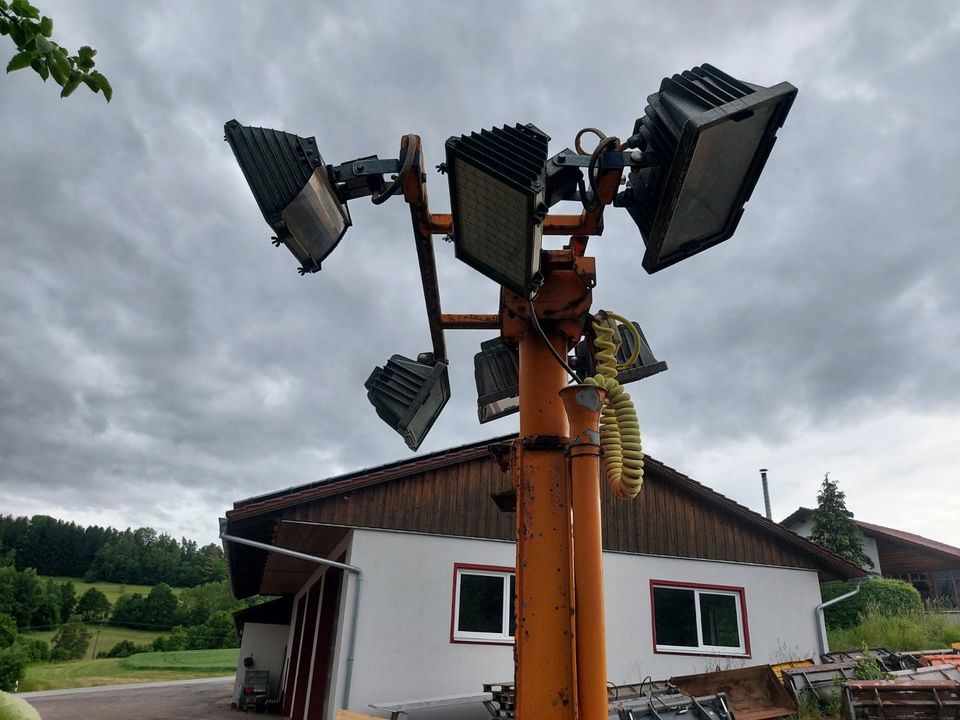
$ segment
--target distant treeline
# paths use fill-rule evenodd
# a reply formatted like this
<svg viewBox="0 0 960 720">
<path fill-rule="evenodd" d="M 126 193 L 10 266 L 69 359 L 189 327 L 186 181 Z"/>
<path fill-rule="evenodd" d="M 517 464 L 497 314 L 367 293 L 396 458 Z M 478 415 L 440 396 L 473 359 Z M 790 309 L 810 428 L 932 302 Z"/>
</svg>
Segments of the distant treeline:
<svg viewBox="0 0 960 720">
<path fill-rule="evenodd" d="M 178 542 L 171 537 L 148 527 L 120 530 L 95 526 L 86 527 L 42 515 L 36 515 L 30 518 L 0 515 L 0 565 L 14 566 L 18 571 L 33 567 L 39 575 L 78 577 L 90 583 L 95 581 L 149 585 L 164 583 L 176 587 L 192 587 L 226 579 L 226 568 L 222 548 L 212 543 L 199 548 L 196 542 L 183 538 Z"/>
</svg>

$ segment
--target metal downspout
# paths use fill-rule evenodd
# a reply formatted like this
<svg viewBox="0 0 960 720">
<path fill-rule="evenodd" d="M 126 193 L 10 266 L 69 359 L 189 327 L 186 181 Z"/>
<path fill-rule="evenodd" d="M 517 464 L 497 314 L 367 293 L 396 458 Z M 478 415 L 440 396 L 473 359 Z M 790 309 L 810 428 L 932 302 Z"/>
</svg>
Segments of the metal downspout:
<svg viewBox="0 0 960 720">
<path fill-rule="evenodd" d="M 361 591 L 363 578 L 363 571 L 359 567 L 304 553 L 297 551 L 227 534 L 220 534 L 221 540 L 236 543 L 319 564 L 340 569 L 354 574 L 357 582 L 352 615 L 344 681 L 344 690 L 341 708 L 348 709 L 356 646 Z"/>
<path fill-rule="evenodd" d="M 861 587 L 859 582 L 853 591 L 852 591 L 817 605 L 815 609 L 815 614 L 819 631 L 820 651 L 821 655 L 829 653 L 829 648 L 824 613 L 824 609 L 856 595 L 860 591 Z"/>
</svg>

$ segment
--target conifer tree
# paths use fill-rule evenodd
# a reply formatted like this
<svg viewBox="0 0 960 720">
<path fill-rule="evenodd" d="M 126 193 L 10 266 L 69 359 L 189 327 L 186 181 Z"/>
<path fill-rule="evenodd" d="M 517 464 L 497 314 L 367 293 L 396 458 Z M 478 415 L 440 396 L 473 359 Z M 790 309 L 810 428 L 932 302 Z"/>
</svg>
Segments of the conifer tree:
<svg viewBox="0 0 960 720">
<path fill-rule="evenodd" d="M 845 493 L 839 489 L 837 482 L 829 479 L 829 473 L 826 473 L 817 498 L 818 505 L 813 514 L 813 527 L 810 539 L 820 545 L 855 563 L 873 569 L 874 563 L 864 551 L 861 537 L 857 527 L 853 520 L 853 513 L 848 510 L 845 504 Z"/>
</svg>

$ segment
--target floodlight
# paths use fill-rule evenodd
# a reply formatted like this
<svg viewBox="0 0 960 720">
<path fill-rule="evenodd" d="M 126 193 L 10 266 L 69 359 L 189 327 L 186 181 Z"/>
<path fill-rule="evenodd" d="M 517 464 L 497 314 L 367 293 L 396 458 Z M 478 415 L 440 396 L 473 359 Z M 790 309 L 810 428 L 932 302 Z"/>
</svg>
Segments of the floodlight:
<svg viewBox="0 0 960 720">
<path fill-rule="evenodd" d="M 624 384 L 640 380 L 668 369 L 667 363 L 656 359 L 638 323 L 632 323 L 640 339 L 640 346 L 639 353 L 635 361 L 628 367 L 618 372 L 617 379 L 619 383 Z M 579 371 L 587 375 L 592 375 L 596 373 L 596 367 L 593 354 L 587 342 L 582 340 L 575 348 L 575 364 Z M 619 332 L 621 341 L 616 353 L 617 363 L 622 366 L 633 354 L 635 342 L 633 335 L 626 326 L 620 324 L 617 328 Z"/>
<path fill-rule="evenodd" d="M 482 424 L 519 411 L 519 362 L 518 349 L 507 346 L 500 337 L 481 342 L 481 352 L 474 356 L 475 377 L 478 397 L 477 403 L 479 422 Z"/>
<path fill-rule="evenodd" d="M 550 138 L 534 125 L 516 125 L 448 138 L 446 145 L 446 168 L 449 178 L 455 256 L 504 287 L 523 297 L 528 297 L 539 268 L 543 221 L 549 209 L 545 203 L 547 147 Z"/>
<path fill-rule="evenodd" d="M 321 263 L 337 245 L 351 223 L 347 207 L 340 199 L 330 179 L 314 137 L 303 138 L 293 134 L 265 128 L 243 126 L 235 119 L 225 124 L 226 139 L 232 149 L 265 219 L 277 234 L 277 245 L 282 241 L 301 263 L 301 274 L 320 270 Z"/>
<path fill-rule="evenodd" d="M 627 186 L 614 203 L 628 208 L 647 246 L 642 265 L 650 274 L 728 239 L 733 234 L 774 143 L 798 90 L 786 82 L 767 88 L 738 80 L 707 64 L 663 80 L 659 92 L 649 95 L 645 114 L 637 120 L 629 143 L 653 155 L 656 166 L 636 169 L 629 174 Z"/>
<path fill-rule="evenodd" d="M 368 398 L 373 405 L 379 417 L 398 432 L 413 451 L 418 448 L 450 397 L 450 390 L 447 365 L 441 362 L 432 362 L 432 356 L 421 355 L 416 361 L 395 353 L 383 367 L 376 367 L 365 383 Z"/>
</svg>

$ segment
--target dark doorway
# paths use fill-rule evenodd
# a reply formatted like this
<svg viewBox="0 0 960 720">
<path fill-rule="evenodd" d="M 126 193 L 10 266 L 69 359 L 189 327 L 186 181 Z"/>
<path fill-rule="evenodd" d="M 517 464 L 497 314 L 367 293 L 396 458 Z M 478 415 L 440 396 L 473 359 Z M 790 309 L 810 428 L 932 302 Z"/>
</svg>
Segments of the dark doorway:
<svg viewBox="0 0 960 720">
<path fill-rule="evenodd" d="M 311 710 L 311 716 L 319 718 L 326 717 L 327 706 L 329 702 L 328 691 L 336 642 L 343 571 L 338 569 L 330 568 L 325 572 L 320 609 L 320 616 L 315 645 L 311 688 L 308 706 Z M 322 714 L 315 712 L 319 708 L 323 709 Z"/>
</svg>

